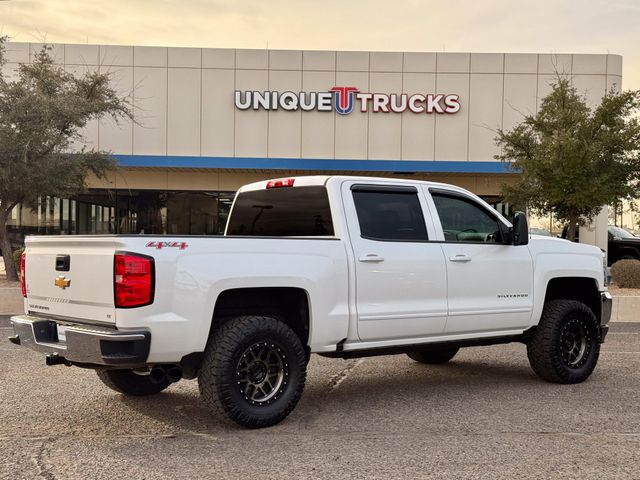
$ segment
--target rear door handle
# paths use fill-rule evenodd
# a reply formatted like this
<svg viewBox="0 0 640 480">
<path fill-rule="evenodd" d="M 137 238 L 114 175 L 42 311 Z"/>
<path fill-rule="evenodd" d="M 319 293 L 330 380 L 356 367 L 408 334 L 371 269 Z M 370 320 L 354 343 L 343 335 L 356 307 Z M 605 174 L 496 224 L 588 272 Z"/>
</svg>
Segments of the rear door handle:
<svg viewBox="0 0 640 480">
<path fill-rule="evenodd" d="M 472 258 L 465 254 L 458 254 L 453 256 L 449 257 L 450 262 L 463 263 L 470 262 Z"/>
<path fill-rule="evenodd" d="M 359 259 L 360 262 L 369 263 L 376 263 L 384 261 L 383 257 L 377 254 L 368 254 L 361 256 Z"/>
</svg>

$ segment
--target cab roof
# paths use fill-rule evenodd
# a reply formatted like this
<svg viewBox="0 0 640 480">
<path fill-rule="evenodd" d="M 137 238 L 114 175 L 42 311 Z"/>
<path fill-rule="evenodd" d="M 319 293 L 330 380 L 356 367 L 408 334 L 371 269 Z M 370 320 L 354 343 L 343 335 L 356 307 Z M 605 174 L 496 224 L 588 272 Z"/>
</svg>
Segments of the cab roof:
<svg viewBox="0 0 640 480">
<path fill-rule="evenodd" d="M 381 183 L 399 183 L 413 185 L 424 185 L 429 187 L 444 188 L 475 195 L 461 187 L 449 184 L 419 180 L 415 180 L 403 178 L 377 177 L 338 175 L 317 175 L 313 176 L 300 176 L 282 177 L 265 180 L 244 185 L 238 191 L 238 193 L 248 191 L 261 190 L 275 186 L 277 182 L 293 180 L 292 187 L 315 186 L 326 186 L 330 182 L 336 181 L 339 183 L 342 181 L 356 181 Z M 278 186 L 284 186 L 279 183 Z"/>
</svg>

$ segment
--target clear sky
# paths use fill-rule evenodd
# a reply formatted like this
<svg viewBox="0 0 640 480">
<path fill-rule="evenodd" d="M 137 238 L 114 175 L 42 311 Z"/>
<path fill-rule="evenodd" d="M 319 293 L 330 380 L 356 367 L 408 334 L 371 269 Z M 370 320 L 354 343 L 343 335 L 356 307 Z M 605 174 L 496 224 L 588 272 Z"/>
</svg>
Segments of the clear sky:
<svg viewBox="0 0 640 480">
<path fill-rule="evenodd" d="M 80 43 L 249 48 L 363 50 L 571 53 L 616 53 L 624 56 L 623 88 L 640 89 L 640 0 L 423 0 L 100 0 L 0 0 L 0 32 L 16 41 L 39 41 Z"/>
</svg>

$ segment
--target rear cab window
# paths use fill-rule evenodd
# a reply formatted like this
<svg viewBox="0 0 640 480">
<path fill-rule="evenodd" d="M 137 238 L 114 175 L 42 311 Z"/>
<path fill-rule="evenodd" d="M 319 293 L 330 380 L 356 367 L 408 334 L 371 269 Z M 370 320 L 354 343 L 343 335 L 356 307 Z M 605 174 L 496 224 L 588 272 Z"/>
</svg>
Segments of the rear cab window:
<svg viewBox="0 0 640 480">
<path fill-rule="evenodd" d="M 227 236 L 333 236 L 334 230 L 327 190 L 325 186 L 312 185 L 308 186 L 271 188 L 255 190 L 242 191 L 237 195 L 229 219 L 226 232 Z"/>
</svg>

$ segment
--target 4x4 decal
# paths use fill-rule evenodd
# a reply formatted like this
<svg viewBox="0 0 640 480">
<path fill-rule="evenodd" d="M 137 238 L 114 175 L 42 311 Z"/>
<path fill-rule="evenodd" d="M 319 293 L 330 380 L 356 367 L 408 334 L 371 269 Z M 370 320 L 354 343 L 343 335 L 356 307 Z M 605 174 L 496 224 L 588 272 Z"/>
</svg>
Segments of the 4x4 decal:
<svg viewBox="0 0 640 480">
<path fill-rule="evenodd" d="M 151 248 L 155 248 L 159 250 L 163 248 L 178 248 L 181 250 L 187 249 L 188 245 L 186 242 L 166 241 L 151 241 L 146 244 L 146 247 Z"/>
</svg>

